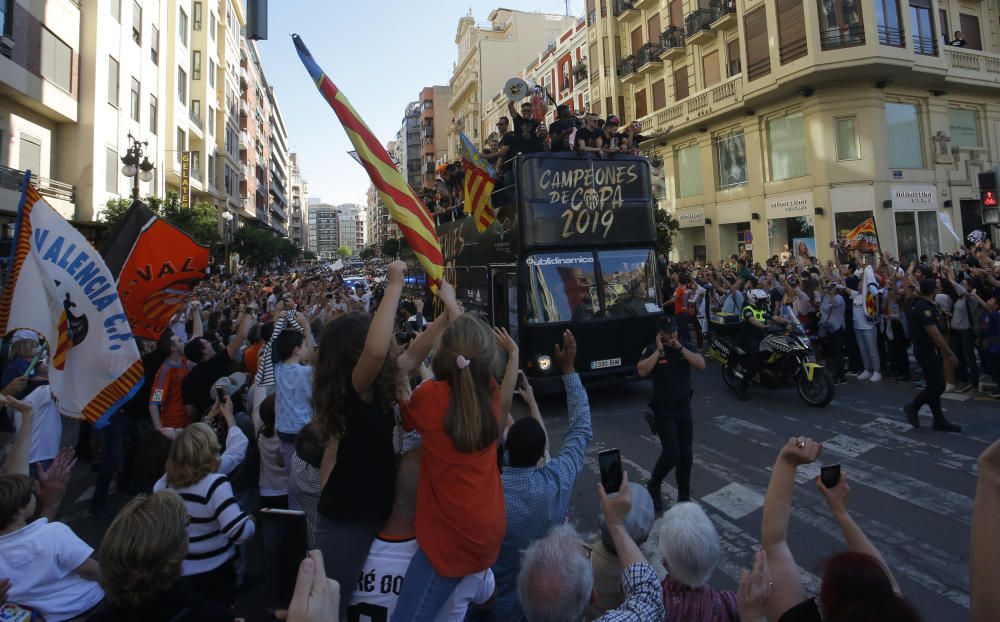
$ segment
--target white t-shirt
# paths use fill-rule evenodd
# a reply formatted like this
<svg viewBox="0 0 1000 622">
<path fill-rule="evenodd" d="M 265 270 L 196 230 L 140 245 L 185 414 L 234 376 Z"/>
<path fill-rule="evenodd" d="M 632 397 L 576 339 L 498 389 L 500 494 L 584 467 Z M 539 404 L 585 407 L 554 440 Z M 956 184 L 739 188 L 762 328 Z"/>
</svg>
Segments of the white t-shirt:
<svg viewBox="0 0 1000 622">
<path fill-rule="evenodd" d="M 852 295 L 853 311 L 854 329 L 859 330 L 865 330 L 874 328 L 873 323 L 868 320 L 867 313 L 865 307 L 865 294 L 862 292 L 854 292 Z"/>
<path fill-rule="evenodd" d="M 183 313 L 179 313 L 172 318 L 173 320 L 170 325 L 170 329 L 172 334 L 177 337 L 183 342 L 187 342 L 186 324 L 187 320 L 187 315 Z"/>
<path fill-rule="evenodd" d="M 267 308 L 268 312 L 274 312 L 276 308 L 277 300 L 277 296 L 272 292 L 267 299 Z"/>
<path fill-rule="evenodd" d="M 93 608 L 105 597 L 98 583 L 84 579 L 73 572 L 89 559 L 94 551 L 64 523 L 50 523 L 43 517 L 18 530 L 0 537 L 0 577 L 8 577 L 12 580 L 7 600 L 19 605 L 36 609 L 48 622 L 61 622 L 75 617 Z"/>
<path fill-rule="evenodd" d="M 398 541 L 388 540 L 379 535 L 373 542 L 358 583 L 353 591 L 348 609 L 348 618 L 362 622 L 391 619 L 401 590 L 406 572 L 412 558 L 419 548 L 415 538 Z M 470 604 L 483 604 L 493 596 L 495 589 L 495 580 L 491 569 L 464 577 L 437 615 L 434 622 L 460 622 L 464 620 Z"/>
<path fill-rule="evenodd" d="M 29 457 L 29 463 L 53 459 L 59 454 L 62 431 L 62 421 L 56 404 L 52 397 L 50 385 L 44 385 L 37 388 L 23 400 L 31 405 L 34 413 L 32 421 L 32 433 Z M 15 425 L 20 428 L 21 422 L 21 416 L 19 412 L 15 417 Z"/>
</svg>

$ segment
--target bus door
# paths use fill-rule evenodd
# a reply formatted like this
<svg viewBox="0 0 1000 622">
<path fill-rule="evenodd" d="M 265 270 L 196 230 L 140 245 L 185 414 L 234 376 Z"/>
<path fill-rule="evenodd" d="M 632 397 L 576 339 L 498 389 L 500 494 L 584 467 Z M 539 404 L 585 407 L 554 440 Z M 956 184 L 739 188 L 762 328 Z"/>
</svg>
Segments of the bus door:
<svg viewBox="0 0 1000 622">
<path fill-rule="evenodd" d="M 518 334 L 517 293 L 517 281 L 516 266 L 512 265 L 491 266 L 491 319 L 494 326 L 506 328 L 513 339 L 517 342 Z"/>
</svg>

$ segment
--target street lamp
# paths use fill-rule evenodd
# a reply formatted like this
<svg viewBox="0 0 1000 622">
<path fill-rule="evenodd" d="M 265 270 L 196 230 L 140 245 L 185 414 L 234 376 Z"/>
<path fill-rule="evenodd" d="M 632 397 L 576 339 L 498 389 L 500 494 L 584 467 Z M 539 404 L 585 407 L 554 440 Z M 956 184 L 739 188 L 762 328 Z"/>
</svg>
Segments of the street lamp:
<svg viewBox="0 0 1000 622">
<path fill-rule="evenodd" d="M 229 248 L 231 225 L 234 216 L 227 206 L 224 210 L 221 215 L 223 222 L 224 258 L 225 266 L 227 273 L 231 273 Z"/>
<path fill-rule="evenodd" d="M 120 158 L 123 164 L 121 171 L 124 176 L 133 179 L 132 198 L 139 201 L 139 181 L 148 182 L 152 180 L 154 166 L 144 154 L 144 150 L 148 147 L 148 141 L 139 141 L 129 133 L 128 138 L 131 144 L 127 149 L 125 155 Z"/>
</svg>

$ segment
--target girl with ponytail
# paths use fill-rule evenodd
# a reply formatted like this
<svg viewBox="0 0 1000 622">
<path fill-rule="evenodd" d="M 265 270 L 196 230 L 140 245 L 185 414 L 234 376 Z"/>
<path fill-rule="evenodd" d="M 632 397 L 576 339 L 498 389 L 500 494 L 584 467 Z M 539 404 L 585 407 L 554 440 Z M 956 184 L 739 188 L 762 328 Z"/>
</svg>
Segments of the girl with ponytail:
<svg viewBox="0 0 1000 622">
<path fill-rule="evenodd" d="M 416 515 L 416 538 L 420 547 L 409 566 L 392 620 L 433 620 L 463 577 L 488 570 L 497 558 L 506 527 L 503 492 L 496 456 L 496 445 L 514 393 L 518 368 L 518 346 L 504 329 L 493 329 L 471 313 L 459 316 L 444 330 L 431 363 L 435 378 L 420 385 L 407 403 L 401 404 L 404 427 L 420 431 L 423 443 Z M 501 386 L 492 376 L 498 345 L 507 355 L 507 364 Z"/>
</svg>

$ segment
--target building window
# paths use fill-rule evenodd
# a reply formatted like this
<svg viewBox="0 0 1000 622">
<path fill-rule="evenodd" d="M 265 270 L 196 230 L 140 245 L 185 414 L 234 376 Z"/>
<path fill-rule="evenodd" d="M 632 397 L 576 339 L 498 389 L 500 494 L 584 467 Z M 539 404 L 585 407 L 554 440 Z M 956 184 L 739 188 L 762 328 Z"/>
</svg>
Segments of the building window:
<svg viewBox="0 0 1000 622">
<path fill-rule="evenodd" d="M 19 151 L 19 166 L 21 171 L 30 171 L 35 175 L 41 176 L 41 140 L 26 134 L 20 134 Z"/>
<path fill-rule="evenodd" d="M 818 0 L 818 16 L 820 27 L 821 47 L 825 50 L 834 49 L 863 44 L 865 40 L 862 15 L 862 6 L 860 0 Z"/>
<path fill-rule="evenodd" d="M 176 151 L 176 159 L 178 163 L 180 163 L 182 154 L 186 149 L 186 134 L 184 130 L 179 127 L 176 131 L 176 143 L 175 147 Z"/>
<path fill-rule="evenodd" d="M 766 18 L 766 5 L 744 15 L 744 32 L 748 33 L 746 37 L 747 79 L 752 80 L 768 75 L 770 71 L 770 54 Z"/>
<path fill-rule="evenodd" d="M 937 213 L 929 209 L 928 211 L 899 211 L 895 213 L 896 236 L 898 249 L 898 259 L 905 265 L 923 255 L 929 256 L 941 251 L 938 233 Z"/>
<path fill-rule="evenodd" d="M 109 4 L 110 4 L 110 11 L 112 16 L 117 22 L 121 23 L 121 0 L 111 0 Z"/>
<path fill-rule="evenodd" d="M 876 15 L 878 36 L 880 44 L 898 47 L 904 47 L 905 43 L 903 39 L 901 16 L 899 9 L 898 0 L 874 0 Z"/>
<path fill-rule="evenodd" d="M 736 134 L 715 139 L 715 149 L 718 189 L 726 189 L 748 184 L 747 173 L 747 164 L 745 142 L 743 132 Z"/>
<path fill-rule="evenodd" d="M 108 103 L 114 106 L 118 107 L 119 73 L 119 64 L 117 60 L 109 56 L 108 73 Z"/>
<path fill-rule="evenodd" d="M 860 159 L 860 152 L 857 133 L 857 120 L 855 116 L 848 116 L 846 117 L 836 117 L 835 122 L 837 157 L 837 161 L 854 160 Z"/>
<path fill-rule="evenodd" d="M 911 28 L 913 32 L 913 39 L 914 53 L 933 56 L 937 54 L 937 43 L 934 31 L 934 23 L 929 0 L 910 0 Z"/>
<path fill-rule="evenodd" d="M 778 24 L 779 46 L 779 56 L 781 64 L 786 64 L 806 55 L 807 48 L 803 0 L 777 0 L 776 8 Z"/>
<path fill-rule="evenodd" d="M 215 81 L 216 67 L 214 61 L 211 59 L 209 59 L 209 72 L 208 76 L 209 88 L 214 89 L 215 87 Z"/>
<path fill-rule="evenodd" d="M 157 27 L 151 25 L 151 59 L 154 65 L 158 65 L 159 37 L 159 32 Z"/>
<path fill-rule="evenodd" d="M 138 80 L 134 78 L 131 78 L 130 101 L 130 112 L 132 120 L 138 122 L 140 114 L 140 84 Z"/>
<path fill-rule="evenodd" d="M 188 16 L 182 7 L 179 11 L 178 30 L 178 35 L 182 44 L 186 47 L 188 40 Z"/>
<path fill-rule="evenodd" d="M 208 109 L 208 119 L 207 121 L 208 125 L 207 129 L 209 136 L 214 136 L 215 132 L 216 112 L 213 107 L 209 106 Z"/>
<path fill-rule="evenodd" d="M 980 146 L 980 135 L 978 121 L 978 114 L 975 109 L 955 108 L 949 108 L 949 132 L 952 148 L 968 148 Z"/>
<path fill-rule="evenodd" d="M 677 164 L 678 194 L 680 198 L 695 196 L 702 194 L 700 151 L 698 144 L 676 150 L 675 156 Z"/>
<path fill-rule="evenodd" d="M 739 38 L 728 41 L 726 44 L 727 56 L 727 77 L 732 77 L 737 75 L 741 72 L 740 51 L 740 42 Z"/>
<path fill-rule="evenodd" d="M 215 156 L 210 154 L 207 158 L 207 172 L 208 184 L 210 188 L 215 188 L 216 184 L 215 179 L 215 162 L 216 164 Z"/>
<path fill-rule="evenodd" d="M 201 111 L 201 100 L 192 100 L 190 106 L 190 117 L 198 123 L 202 122 Z"/>
<path fill-rule="evenodd" d="M 718 50 L 706 54 L 702 58 L 702 64 L 704 83 L 705 88 L 715 85 L 721 81 Z"/>
<path fill-rule="evenodd" d="M 665 81 L 661 79 L 652 84 L 653 110 L 658 110 L 666 106 L 666 100 Z M 595 112 L 595 114 L 599 114 L 599 112 Z"/>
<path fill-rule="evenodd" d="M 10 38 L 12 34 L 12 22 L 13 0 L 0 0 L 0 35 Z"/>
<path fill-rule="evenodd" d="M 158 119 L 158 101 L 156 96 L 150 94 L 149 115 L 149 130 L 152 135 L 157 135 Z"/>
<path fill-rule="evenodd" d="M 193 2 L 192 7 L 193 12 L 192 15 L 192 29 L 195 31 L 201 31 L 202 27 L 202 23 L 203 7 L 202 2 Z"/>
<path fill-rule="evenodd" d="M 917 107 L 913 104 L 893 102 L 886 102 L 885 110 L 890 156 L 890 167 L 899 169 L 914 168 L 923 168 L 924 164 L 923 157 L 921 132 Z"/>
<path fill-rule="evenodd" d="M 634 118 L 639 119 L 646 116 L 648 114 L 646 93 L 645 89 L 643 89 L 635 92 L 634 97 L 635 113 Z"/>
<path fill-rule="evenodd" d="M 773 119 L 767 122 L 767 136 L 769 153 L 770 181 L 777 181 L 807 175 L 803 117 L 800 112 Z"/>
<path fill-rule="evenodd" d="M 177 87 L 178 91 L 178 99 L 185 104 L 187 103 L 187 75 L 183 68 L 179 66 L 178 69 L 178 79 L 177 77 L 178 85 Z"/>
<path fill-rule="evenodd" d="M 674 71 L 673 79 L 674 87 L 674 96 L 676 101 L 682 100 L 688 97 L 689 93 L 688 70 L 687 66 L 684 66 Z"/>
<path fill-rule="evenodd" d="M 215 14 L 210 11 L 210 24 L 209 35 L 210 39 L 214 42 L 216 39 L 217 24 L 217 20 Z"/>
<path fill-rule="evenodd" d="M 118 190 L 118 178 L 119 162 L 117 150 L 110 148 L 106 148 L 106 191 L 109 193 L 117 194 Z"/>
<path fill-rule="evenodd" d="M 201 78 L 202 55 L 200 50 L 194 50 L 192 53 L 191 69 L 192 73 L 192 80 L 200 80 Z"/>
<path fill-rule="evenodd" d="M 979 20 L 978 16 L 962 13 L 960 13 L 960 29 L 966 41 L 965 48 L 976 50 L 983 50 L 982 43 Z M 943 34 L 947 38 L 947 30 L 943 30 Z"/>
<path fill-rule="evenodd" d="M 138 2 L 133 2 L 132 36 L 133 39 L 136 44 L 141 46 L 142 32 L 142 9 Z"/>
<path fill-rule="evenodd" d="M 41 63 L 41 75 L 50 82 L 67 92 L 72 92 L 72 49 L 43 26 L 41 30 L 42 38 Z"/>
</svg>

